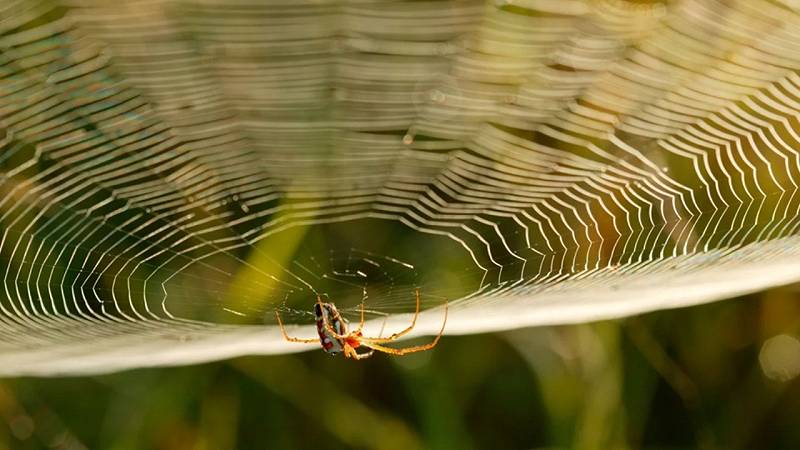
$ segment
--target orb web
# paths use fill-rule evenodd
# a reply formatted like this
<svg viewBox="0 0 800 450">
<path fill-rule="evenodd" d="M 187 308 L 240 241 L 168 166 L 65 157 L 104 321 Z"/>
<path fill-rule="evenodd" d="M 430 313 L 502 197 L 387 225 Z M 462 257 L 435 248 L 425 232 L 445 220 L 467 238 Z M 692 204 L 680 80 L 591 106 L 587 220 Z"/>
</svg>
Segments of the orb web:
<svg viewBox="0 0 800 450">
<path fill-rule="evenodd" d="M 800 158 L 800 29 L 797 11 L 783 3 L 694 1 L 674 3 L 594 2 L 285 2 L 188 0 L 123 2 L 11 0 L 0 12 L 0 267 L 0 374 L 99 373 L 143 366 L 182 364 L 254 353 L 280 353 L 301 349 L 280 339 L 273 313 L 281 312 L 298 335 L 312 335 L 310 309 L 318 294 L 353 314 L 364 296 L 373 326 L 403 327 L 414 308 L 414 290 L 420 288 L 424 309 L 415 334 L 437 332 L 444 301 L 450 305 L 447 334 L 473 333 L 535 325 L 588 321 L 715 300 L 797 279 Z"/>
</svg>

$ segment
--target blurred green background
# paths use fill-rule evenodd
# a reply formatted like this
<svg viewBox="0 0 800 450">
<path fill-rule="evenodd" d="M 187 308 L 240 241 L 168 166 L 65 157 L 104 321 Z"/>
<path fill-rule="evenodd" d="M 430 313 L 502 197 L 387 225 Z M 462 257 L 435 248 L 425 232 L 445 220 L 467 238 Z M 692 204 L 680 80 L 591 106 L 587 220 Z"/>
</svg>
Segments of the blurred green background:
<svg viewBox="0 0 800 450">
<path fill-rule="evenodd" d="M 4 379 L 0 385 L 0 448 L 17 449 L 293 449 L 530 449 L 555 448 L 592 449 L 800 449 L 800 396 L 798 336 L 800 329 L 799 286 L 789 286 L 733 300 L 593 324 L 525 329 L 498 334 L 445 337 L 434 351 L 402 357 L 381 355 L 359 362 L 328 356 L 318 350 L 294 355 L 251 357 L 189 367 L 138 370 L 102 376 L 46 379 Z"/>
</svg>

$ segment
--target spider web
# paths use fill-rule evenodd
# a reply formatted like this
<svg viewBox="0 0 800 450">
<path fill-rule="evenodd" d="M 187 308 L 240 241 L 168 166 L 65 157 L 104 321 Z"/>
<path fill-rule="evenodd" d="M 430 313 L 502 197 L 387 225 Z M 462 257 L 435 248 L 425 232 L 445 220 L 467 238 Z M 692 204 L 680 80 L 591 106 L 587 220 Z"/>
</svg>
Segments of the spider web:
<svg viewBox="0 0 800 450">
<path fill-rule="evenodd" d="M 309 313 L 316 295 L 325 295 L 351 313 L 366 291 L 370 331 L 406 327 L 414 306 L 414 288 L 420 287 L 424 309 L 414 335 L 439 331 L 444 301 L 450 305 L 447 335 L 602 319 L 715 300 L 799 279 L 800 18 L 790 2 L 495 1 L 351 2 L 162 1 L 10 0 L 0 6 L 0 267 L 0 375 L 97 373 L 144 366 L 183 364 L 255 353 L 283 353 L 307 348 L 282 341 L 273 316 L 280 311 L 297 337 L 313 336 Z"/>
</svg>

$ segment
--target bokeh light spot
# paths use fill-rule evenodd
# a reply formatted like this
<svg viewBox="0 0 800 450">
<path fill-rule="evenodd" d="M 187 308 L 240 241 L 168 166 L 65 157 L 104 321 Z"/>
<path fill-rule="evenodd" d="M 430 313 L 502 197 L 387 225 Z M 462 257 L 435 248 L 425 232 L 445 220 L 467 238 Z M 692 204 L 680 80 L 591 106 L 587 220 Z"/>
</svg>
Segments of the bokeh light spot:
<svg viewBox="0 0 800 450">
<path fill-rule="evenodd" d="M 767 377 L 773 380 L 785 382 L 795 378 L 800 372 L 800 342 L 795 337 L 784 334 L 781 334 L 766 340 L 762 347 L 759 356 L 759 360 L 762 370 Z"/>
</svg>

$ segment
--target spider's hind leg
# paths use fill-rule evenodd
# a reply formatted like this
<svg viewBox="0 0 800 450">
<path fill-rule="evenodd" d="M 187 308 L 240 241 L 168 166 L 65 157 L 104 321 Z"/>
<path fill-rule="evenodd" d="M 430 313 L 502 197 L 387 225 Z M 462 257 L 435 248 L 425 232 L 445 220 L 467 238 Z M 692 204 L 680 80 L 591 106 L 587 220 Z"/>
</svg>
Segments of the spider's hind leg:
<svg viewBox="0 0 800 450">
<path fill-rule="evenodd" d="M 371 348 L 369 352 L 359 354 L 354 351 L 354 355 L 353 358 L 357 360 L 359 360 L 366 359 L 370 357 L 374 354 L 374 350 L 372 349 Z"/>
<path fill-rule="evenodd" d="M 351 358 L 356 360 L 360 360 L 365 359 L 370 357 L 374 354 L 374 350 L 372 348 L 367 352 L 359 354 L 354 348 L 348 345 L 345 349 L 345 355 L 347 358 Z"/>
<path fill-rule="evenodd" d="M 426 344 L 398 349 L 381 345 L 379 344 L 393 340 L 392 337 L 379 339 L 363 338 L 361 342 L 362 345 L 372 349 L 391 354 L 398 355 L 404 355 L 406 354 L 429 350 L 436 346 L 443 334 L 447 322 L 448 312 L 448 304 L 444 303 L 444 317 L 440 331 L 430 343 Z"/>
<path fill-rule="evenodd" d="M 420 311 L 420 295 L 418 287 L 415 291 L 416 303 L 416 307 L 414 315 L 411 324 L 405 329 L 399 332 L 393 334 L 385 338 L 377 337 L 379 338 L 370 338 L 368 339 L 370 342 L 381 343 L 391 342 L 404 335 L 412 331 L 416 324 Z M 445 309 L 447 306 L 445 303 Z M 381 335 L 383 331 L 382 328 Z M 384 324 L 385 327 L 385 321 Z"/>
</svg>

